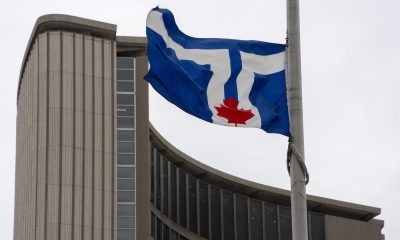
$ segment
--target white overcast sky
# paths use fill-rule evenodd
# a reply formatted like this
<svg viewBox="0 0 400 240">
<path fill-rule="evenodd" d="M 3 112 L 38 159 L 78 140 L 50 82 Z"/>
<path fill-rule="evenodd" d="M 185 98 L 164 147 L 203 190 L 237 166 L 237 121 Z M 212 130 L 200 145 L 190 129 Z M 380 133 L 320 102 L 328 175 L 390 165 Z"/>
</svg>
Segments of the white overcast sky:
<svg viewBox="0 0 400 240">
<path fill-rule="evenodd" d="M 385 220 L 384 232 L 387 239 L 400 239 L 400 131 L 400 1 L 396 0 L 301 0 L 301 32 L 305 142 L 306 162 L 312 179 L 306 191 L 310 194 L 382 208 L 382 214 L 377 218 Z M 111 1 L 55 0 L 2 0 L 1 4 L 0 27 L 0 68 L 1 72 L 0 103 L 1 114 L 0 135 L 0 239 L 12 239 L 14 203 L 16 98 L 19 71 L 26 45 L 36 20 L 41 15 L 52 13 L 62 13 L 118 24 L 118 35 L 144 36 L 146 15 L 150 9 L 158 5 L 173 11 L 178 25 L 186 34 L 198 37 L 213 37 L 257 40 L 284 43 L 286 30 L 286 6 L 284 0 L 249 0 L 245 1 L 211 0 L 193 1 L 115 0 Z M 215 126 L 189 116 L 167 102 L 151 90 L 150 95 L 150 119 L 162 135 L 179 149 L 198 160 L 218 169 L 246 179 L 289 190 L 289 178 L 286 170 L 285 159 L 287 138 L 274 134 L 267 134 L 257 129 L 244 129 Z"/>
</svg>

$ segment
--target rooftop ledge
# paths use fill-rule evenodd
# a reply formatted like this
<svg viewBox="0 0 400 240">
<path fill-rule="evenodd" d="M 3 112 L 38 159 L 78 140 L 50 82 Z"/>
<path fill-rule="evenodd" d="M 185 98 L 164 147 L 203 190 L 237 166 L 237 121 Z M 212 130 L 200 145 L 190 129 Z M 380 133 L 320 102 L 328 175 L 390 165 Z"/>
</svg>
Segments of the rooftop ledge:
<svg viewBox="0 0 400 240">
<path fill-rule="evenodd" d="M 145 37 L 134 37 L 116 36 L 117 25 L 88 19 L 79 17 L 62 14 L 47 14 L 49 15 L 44 15 L 38 18 L 35 24 L 28 42 L 22 62 L 19 78 L 18 91 L 18 96 L 22 77 L 24 72 L 26 63 L 35 40 L 38 34 L 48 31 L 66 31 L 84 34 L 96 37 L 117 41 L 120 46 L 128 50 L 142 51 L 146 48 L 147 40 Z"/>
</svg>

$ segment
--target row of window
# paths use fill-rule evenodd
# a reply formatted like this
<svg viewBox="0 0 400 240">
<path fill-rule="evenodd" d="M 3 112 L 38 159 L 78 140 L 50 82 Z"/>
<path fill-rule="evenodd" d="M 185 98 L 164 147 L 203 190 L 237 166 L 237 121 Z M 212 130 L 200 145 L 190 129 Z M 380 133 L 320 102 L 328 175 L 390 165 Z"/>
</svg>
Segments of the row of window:
<svg viewBox="0 0 400 240">
<path fill-rule="evenodd" d="M 284 207 L 271 204 L 232 193 L 198 179 L 172 164 L 168 159 L 162 156 L 159 151 L 152 147 L 151 162 L 151 201 L 156 209 L 173 221 L 191 232 L 207 239 L 217 240 L 222 239 L 229 240 L 233 239 L 288 240 L 292 239 L 291 226 L 291 214 L 289 208 Z M 314 213 L 309 213 L 310 234 L 313 240 L 325 240 L 324 223 L 324 216 Z"/>
<path fill-rule="evenodd" d="M 134 71 L 134 58 L 126 57 L 117 57 L 117 180 L 117 240 L 136 240 L 136 213 L 135 202 L 136 204 L 135 187 L 136 174 L 135 163 L 135 118 Z"/>
</svg>

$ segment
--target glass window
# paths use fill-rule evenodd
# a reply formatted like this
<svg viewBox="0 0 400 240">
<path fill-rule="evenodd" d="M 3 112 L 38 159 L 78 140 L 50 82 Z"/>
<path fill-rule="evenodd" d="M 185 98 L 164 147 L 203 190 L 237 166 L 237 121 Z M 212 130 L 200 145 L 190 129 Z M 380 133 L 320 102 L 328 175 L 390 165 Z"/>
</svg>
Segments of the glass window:
<svg viewBox="0 0 400 240">
<path fill-rule="evenodd" d="M 163 224 L 163 240 L 169 240 L 170 235 L 169 231 L 170 231 L 169 227 L 167 225 Z"/>
<path fill-rule="evenodd" d="M 209 239 L 209 215 L 208 194 L 208 184 L 204 182 L 199 180 L 199 203 L 200 231 L 200 235 L 205 238 Z"/>
<path fill-rule="evenodd" d="M 117 232 L 117 236 L 118 234 L 117 240 L 132 240 L 136 238 L 134 238 L 135 234 L 135 230 L 133 229 L 118 229 Z"/>
<path fill-rule="evenodd" d="M 127 116 L 131 117 L 134 116 L 134 107 L 132 106 L 128 106 L 118 105 L 117 108 L 117 116 Z"/>
<path fill-rule="evenodd" d="M 163 239 L 162 238 L 162 234 L 161 236 L 162 230 L 162 225 L 161 220 L 157 218 L 156 225 L 156 238 L 154 239 L 159 240 Z"/>
<path fill-rule="evenodd" d="M 224 224 L 223 225 L 224 235 L 224 239 L 235 239 L 234 236 L 235 229 L 234 228 L 234 209 L 233 198 L 233 194 L 228 192 L 223 191 L 223 220 Z"/>
<path fill-rule="evenodd" d="M 120 202 L 134 202 L 134 191 L 118 191 L 117 194 L 117 201 Z"/>
<path fill-rule="evenodd" d="M 162 162 L 162 202 L 163 200 L 162 209 L 162 213 L 167 216 L 168 216 L 168 193 L 169 195 L 168 186 L 168 161 L 166 161 L 163 157 Z"/>
<path fill-rule="evenodd" d="M 189 175 L 188 174 L 189 192 L 189 229 L 191 232 L 196 233 L 198 232 L 197 225 L 197 185 L 196 180 L 193 176 Z"/>
<path fill-rule="evenodd" d="M 220 240 L 221 238 L 221 200 L 220 189 L 217 187 L 212 185 L 210 186 L 211 200 L 211 213 L 210 211 L 211 217 L 211 229 L 212 239 L 215 240 Z"/>
<path fill-rule="evenodd" d="M 151 235 L 154 239 L 155 235 L 155 216 L 153 212 L 151 214 Z"/>
<path fill-rule="evenodd" d="M 134 217 L 118 217 L 117 220 L 117 228 L 121 229 L 126 228 L 134 228 L 135 224 Z"/>
<path fill-rule="evenodd" d="M 118 188 L 117 186 L 118 190 L 134 190 L 135 179 L 118 179 L 117 182 Z"/>
<path fill-rule="evenodd" d="M 270 240 L 277 240 L 278 238 L 278 230 L 277 211 L 277 206 L 275 205 L 265 204 L 264 202 L 265 222 L 264 220 L 265 227 L 266 239 Z"/>
<path fill-rule="evenodd" d="M 161 181 L 160 158 L 160 154 L 157 150 L 155 153 L 156 161 L 156 182 L 155 186 L 156 198 L 155 205 L 157 209 L 161 210 Z"/>
<path fill-rule="evenodd" d="M 117 94 L 117 105 L 134 105 L 134 95 L 132 94 Z"/>
<path fill-rule="evenodd" d="M 117 117 L 117 127 L 120 128 L 134 128 L 134 118 L 130 117 Z"/>
<path fill-rule="evenodd" d="M 311 238 L 313 240 L 325 240 L 325 228 L 324 215 L 319 214 L 317 213 L 313 213 L 311 212 L 309 216 L 310 216 L 310 224 L 311 234 L 310 232 Z"/>
<path fill-rule="evenodd" d="M 133 69 L 134 67 L 134 58 L 132 57 L 117 57 L 117 68 L 124 69 Z"/>
<path fill-rule="evenodd" d="M 135 216 L 135 209 L 133 204 L 118 204 L 117 211 L 117 215 L 120 216 Z"/>
<path fill-rule="evenodd" d="M 251 240 L 261 240 L 263 239 L 262 214 L 262 203 L 259 201 L 254 200 L 250 200 L 250 222 Z"/>
<path fill-rule="evenodd" d="M 171 230 L 171 238 L 169 239 L 174 240 L 178 240 L 178 235 L 175 231 Z"/>
<path fill-rule="evenodd" d="M 247 199 L 243 197 L 239 196 L 236 195 L 236 229 L 237 239 L 247 239 L 249 238 L 248 233 L 248 216 Z"/>
<path fill-rule="evenodd" d="M 170 199 L 171 197 L 170 206 L 171 206 L 170 213 L 170 218 L 175 222 L 177 222 L 177 187 L 176 182 L 177 178 L 176 173 L 176 167 L 172 164 L 170 164 Z"/>
<path fill-rule="evenodd" d="M 134 78 L 134 71 L 132 70 L 122 70 L 118 69 L 117 72 L 117 80 L 133 80 Z"/>
<path fill-rule="evenodd" d="M 118 142 L 117 147 L 118 154 L 119 153 L 134 153 L 134 143 L 130 142 Z"/>
<path fill-rule="evenodd" d="M 282 240 L 290 240 L 292 239 L 291 222 L 291 212 L 289 208 L 279 207 L 279 211 L 280 233 L 281 237 L 279 238 Z"/>
<path fill-rule="evenodd" d="M 134 167 L 118 167 L 117 172 L 117 177 L 120 178 L 134 178 L 135 176 Z"/>
<path fill-rule="evenodd" d="M 134 155 L 132 154 L 118 154 L 117 157 L 118 164 L 127 165 L 134 165 Z"/>
<path fill-rule="evenodd" d="M 117 81 L 117 92 L 134 92 L 134 82 L 132 81 Z"/>
<path fill-rule="evenodd" d="M 136 140 L 133 138 L 135 137 L 134 135 L 134 131 L 130 130 L 118 130 L 117 133 L 117 141 L 132 141 Z"/>
<path fill-rule="evenodd" d="M 178 184 L 179 190 L 179 223 L 182 227 L 186 228 L 187 226 L 187 208 L 186 189 L 186 173 L 179 169 L 179 186 Z"/>
<path fill-rule="evenodd" d="M 152 202 L 154 206 L 154 174 L 155 176 L 154 171 L 154 148 L 152 144 L 151 146 L 150 158 L 151 160 L 151 204 Z"/>
</svg>

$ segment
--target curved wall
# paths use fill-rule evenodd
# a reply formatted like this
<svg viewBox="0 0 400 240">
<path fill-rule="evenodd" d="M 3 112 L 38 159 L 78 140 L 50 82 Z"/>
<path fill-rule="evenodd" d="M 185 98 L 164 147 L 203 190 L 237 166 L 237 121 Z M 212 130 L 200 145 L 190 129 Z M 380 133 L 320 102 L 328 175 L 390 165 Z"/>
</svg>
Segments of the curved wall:
<svg viewBox="0 0 400 240">
<path fill-rule="evenodd" d="M 155 239 L 170 239 L 165 236 L 172 238 L 177 234 L 189 239 L 211 239 L 215 240 L 226 239 L 252 239 L 291 240 L 291 215 L 288 207 L 253 198 L 240 194 L 240 191 L 232 191 L 206 180 L 201 179 L 206 173 L 198 175 L 186 168 L 180 167 L 185 163 L 173 162 L 166 156 L 167 150 L 153 144 L 151 152 L 151 171 L 152 235 Z M 325 240 L 325 220 L 322 214 L 310 212 L 309 217 L 310 232 L 313 240 Z"/>
<path fill-rule="evenodd" d="M 233 239 L 288 240 L 292 239 L 291 232 L 290 192 L 242 179 L 212 168 L 197 161 L 177 149 L 167 141 L 150 124 L 151 160 L 151 189 L 152 217 L 151 234 L 154 239 Z M 380 240 L 385 238 L 381 233 L 384 223 L 373 218 L 380 214 L 380 209 L 336 200 L 307 195 L 308 219 L 308 228 L 310 239 L 315 240 L 334 240 L 341 239 L 364 240 Z"/>
</svg>

